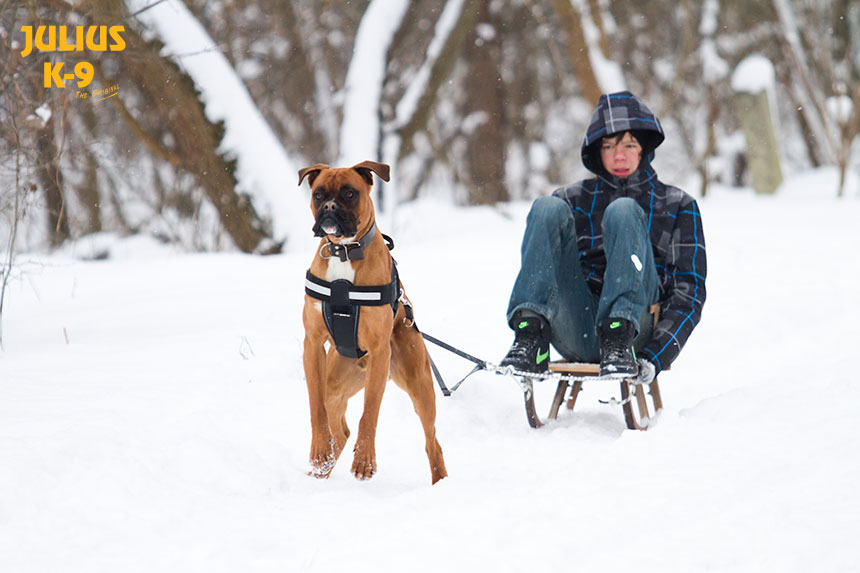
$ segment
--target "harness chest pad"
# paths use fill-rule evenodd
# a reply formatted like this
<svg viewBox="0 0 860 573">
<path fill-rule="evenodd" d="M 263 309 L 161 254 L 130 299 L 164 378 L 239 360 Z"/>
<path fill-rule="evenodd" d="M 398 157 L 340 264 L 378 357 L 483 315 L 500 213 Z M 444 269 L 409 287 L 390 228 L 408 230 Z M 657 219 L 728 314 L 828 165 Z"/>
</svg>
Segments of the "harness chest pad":
<svg viewBox="0 0 860 573">
<path fill-rule="evenodd" d="M 360 307 L 349 305 L 349 288 L 352 284 L 346 280 L 338 280 L 331 283 L 331 296 L 329 300 L 322 302 L 322 312 L 326 326 L 334 341 L 338 352 L 343 356 L 355 359 L 362 357 L 367 352 L 358 348 L 357 338 Z"/>
<path fill-rule="evenodd" d="M 360 306 L 376 306 L 391 305 L 394 313 L 396 314 L 400 290 L 399 278 L 395 266 L 392 264 L 392 283 L 378 286 L 356 286 L 344 279 L 328 282 L 313 275 L 308 271 L 306 275 L 305 292 L 310 296 L 321 301 L 323 317 L 327 328 L 334 341 L 338 353 L 347 358 L 358 359 L 365 355 L 366 351 L 359 348 L 357 339 L 360 310 Z"/>
</svg>

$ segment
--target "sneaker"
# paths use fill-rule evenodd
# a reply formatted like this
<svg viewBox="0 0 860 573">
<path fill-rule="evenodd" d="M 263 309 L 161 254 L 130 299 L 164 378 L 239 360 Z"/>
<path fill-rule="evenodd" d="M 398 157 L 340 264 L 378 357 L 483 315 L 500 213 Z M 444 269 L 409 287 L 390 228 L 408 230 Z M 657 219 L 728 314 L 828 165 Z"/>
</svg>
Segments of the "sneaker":
<svg viewBox="0 0 860 573">
<path fill-rule="evenodd" d="M 624 378 L 638 374 L 638 368 L 633 343 L 636 333 L 636 329 L 633 323 L 623 318 L 609 318 L 604 321 L 599 328 L 599 337 L 601 359 L 599 377 Z"/>
<path fill-rule="evenodd" d="M 542 373 L 547 371 L 549 362 L 550 334 L 550 327 L 546 320 L 538 316 L 529 316 L 527 317 L 515 317 L 511 324 L 516 334 L 514 342 L 506 356 L 502 360 L 500 365 L 504 367 L 511 366 L 516 371 Z"/>
</svg>

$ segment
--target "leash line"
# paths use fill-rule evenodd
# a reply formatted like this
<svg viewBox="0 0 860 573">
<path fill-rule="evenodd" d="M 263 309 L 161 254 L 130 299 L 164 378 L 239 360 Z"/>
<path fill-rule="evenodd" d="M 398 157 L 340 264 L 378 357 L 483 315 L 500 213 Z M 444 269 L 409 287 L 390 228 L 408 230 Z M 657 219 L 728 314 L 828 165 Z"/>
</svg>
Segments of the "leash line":
<svg viewBox="0 0 860 573">
<path fill-rule="evenodd" d="M 437 379 L 438 384 L 444 396 L 449 397 L 461 386 L 464 381 L 477 372 L 484 370 L 491 371 L 495 370 L 488 363 L 448 344 L 420 330 L 422 338 L 442 348 L 474 363 L 475 367 L 453 386 L 449 389 L 445 384 L 437 367 L 431 357 L 430 359 L 431 367 Z"/>
<path fill-rule="evenodd" d="M 448 397 L 452 394 L 453 390 L 450 390 L 446 385 L 437 366 L 428 352 L 428 357 L 430 361 L 430 366 L 439 386 L 443 396 Z M 456 385 L 454 389 L 456 391 Z"/>
<path fill-rule="evenodd" d="M 487 365 L 487 362 L 471 355 L 448 344 L 422 331 L 422 336 L 428 341 L 463 358 L 475 363 L 480 369 L 486 369 Z"/>
</svg>

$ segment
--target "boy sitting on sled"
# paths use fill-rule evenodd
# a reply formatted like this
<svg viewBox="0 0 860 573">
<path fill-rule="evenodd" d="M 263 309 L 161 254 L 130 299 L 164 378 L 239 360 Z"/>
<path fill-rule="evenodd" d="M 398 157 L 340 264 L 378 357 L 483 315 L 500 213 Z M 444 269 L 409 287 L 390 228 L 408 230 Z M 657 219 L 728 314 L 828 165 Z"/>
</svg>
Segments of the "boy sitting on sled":
<svg viewBox="0 0 860 573">
<path fill-rule="evenodd" d="M 523 240 L 521 268 L 512 292 L 507 315 L 510 327 L 515 331 L 515 342 L 500 364 L 526 373 L 547 371 L 550 343 L 567 361 L 600 362 L 600 376 L 618 378 L 638 376 L 640 383 L 648 383 L 674 360 L 699 321 L 705 299 L 706 255 L 701 215 L 695 200 L 681 189 L 661 183 L 651 165 L 655 150 L 665 140 L 660 122 L 638 98 L 627 91 L 601 96 L 581 148 L 582 162 L 596 177 L 571 184 L 533 202 Z M 655 329 L 647 310 L 651 304 L 661 303 L 660 320 Z"/>
</svg>

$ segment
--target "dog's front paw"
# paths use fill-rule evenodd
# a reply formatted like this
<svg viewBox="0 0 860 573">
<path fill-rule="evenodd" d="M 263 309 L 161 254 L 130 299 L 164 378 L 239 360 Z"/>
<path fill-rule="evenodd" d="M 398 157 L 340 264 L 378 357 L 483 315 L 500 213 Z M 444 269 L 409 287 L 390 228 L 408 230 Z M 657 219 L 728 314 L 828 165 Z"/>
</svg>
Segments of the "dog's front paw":
<svg viewBox="0 0 860 573">
<path fill-rule="evenodd" d="M 362 480 L 371 479 L 377 470 L 375 457 L 375 453 L 372 448 L 368 451 L 363 448 L 356 447 L 354 460 L 352 466 L 352 472 L 357 479 Z"/>
<path fill-rule="evenodd" d="M 334 452 L 332 444 L 328 443 L 326 447 L 312 449 L 310 460 L 311 469 L 308 473 L 308 475 L 321 479 L 329 477 L 337 461 L 337 457 Z"/>
<path fill-rule="evenodd" d="M 334 467 L 336 461 L 333 455 L 322 460 L 311 460 L 311 469 L 308 473 L 308 475 L 319 479 L 324 479 L 329 477 Z"/>
</svg>

